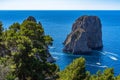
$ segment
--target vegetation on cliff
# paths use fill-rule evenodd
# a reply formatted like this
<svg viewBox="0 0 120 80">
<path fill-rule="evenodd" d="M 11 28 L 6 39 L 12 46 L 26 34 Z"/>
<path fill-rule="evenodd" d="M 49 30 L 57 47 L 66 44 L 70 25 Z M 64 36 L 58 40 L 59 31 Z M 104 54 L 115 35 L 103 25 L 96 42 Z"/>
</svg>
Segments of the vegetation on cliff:
<svg viewBox="0 0 120 80">
<path fill-rule="evenodd" d="M 59 73 L 59 79 L 57 80 L 120 80 L 120 75 L 116 76 L 114 76 L 114 72 L 113 68 L 108 68 L 103 71 L 104 72 L 99 71 L 95 74 L 93 75 L 89 73 L 91 72 L 86 71 L 85 66 L 85 59 L 81 57 L 82 58 L 79 58 L 75 60 L 69 65 L 65 68 L 66 69 L 60 72 Z"/>
<path fill-rule="evenodd" d="M 4 75 L 7 80 L 13 80 L 17 78 L 20 80 L 44 80 L 48 78 L 49 79 L 54 79 L 56 73 L 59 69 L 58 68 L 55 64 L 52 64 L 46 61 L 49 55 L 50 55 L 48 51 L 48 45 L 51 45 L 52 43 L 52 39 L 50 36 L 46 35 L 45 34 L 41 24 L 40 24 L 36 22 L 31 20 L 32 18 L 29 17 L 26 21 L 25 19 L 22 24 L 16 23 L 15 23 L 9 27 L 9 29 L 3 31 L 2 28 L 2 23 L 0 26 L 0 36 L 2 37 L 1 40 L 0 44 L 1 58 L 0 62 L 1 66 L 5 66 L 0 68 L 5 68 L 3 71 L 6 71 L 6 69 L 5 67 L 7 66 L 8 70 L 6 75 Z M 6 62 L 10 62 L 8 63 L 6 65 Z M 4 80 L 6 79 L 1 78 Z"/>
<path fill-rule="evenodd" d="M 114 72 L 112 68 L 107 69 L 103 72 L 99 71 L 95 74 L 93 75 L 90 74 L 90 72 L 86 71 L 85 66 L 85 59 L 83 58 L 79 58 L 75 60 L 62 71 L 59 71 L 59 70 L 58 66 L 53 63 L 51 63 L 47 62 L 47 58 L 51 55 L 50 54 L 48 50 L 48 46 L 53 44 L 52 43 L 53 39 L 48 35 L 45 35 L 44 30 L 41 24 L 42 23 L 36 23 L 38 22 L 34 18 L 30 16 L 30 17 L 23 21 L 23 23 L 15 23 L 10 26 L 7 30 L 4 30 L 2 26 L 2 24 L 0 21 L 0 80 L 120 80 L 120 76 L 114 76 Z"/>
</svg>

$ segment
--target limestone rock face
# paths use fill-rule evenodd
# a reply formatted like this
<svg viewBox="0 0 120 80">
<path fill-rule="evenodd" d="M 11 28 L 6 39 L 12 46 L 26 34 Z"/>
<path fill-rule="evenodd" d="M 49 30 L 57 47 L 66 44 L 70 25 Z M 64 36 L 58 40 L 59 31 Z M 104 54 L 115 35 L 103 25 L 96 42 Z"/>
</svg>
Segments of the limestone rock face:
<svg viewBox="0 0 120 80">
<path fill-rule="evenodd" d="M 90 52 L 94 49 L 101 49 L 103 47 L 102 38 L 102 27 L 100 19 L 96 16 L 83 16 L 79 18 L 75 21 L 75 22 L 72 27 L 72 30 L 70 34 L 69 34 L 64 42 L 64 47 L 63 51 L 65 52 L 69 52 L 77 54 L 75 53 L 85 53 Z"/>
</svg>

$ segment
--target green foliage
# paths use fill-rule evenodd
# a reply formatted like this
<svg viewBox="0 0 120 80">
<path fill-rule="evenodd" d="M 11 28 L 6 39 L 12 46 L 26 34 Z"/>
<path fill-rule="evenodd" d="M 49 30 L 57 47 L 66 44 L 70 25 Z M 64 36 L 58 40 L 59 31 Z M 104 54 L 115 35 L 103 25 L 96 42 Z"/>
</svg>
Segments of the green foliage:
<svg viewBox="0 0 120 80">
<path fill-rule="evenodd" d="M 48 35 L 46 36 L 44 36 L 44 38 L 45 44 L 49 45 L 53 45 L 52 44 L 53 39 Z"/>
<path fill-rule="evenodd" d="M 2 22 L 0 22 L 0 33 L 2 33 L 3 29 L 2 26 Z M 1 35 L 2 34 L 0 34 L 0 35 Z"/>
<path fill-rule="evenodd" d="M 114 68 L 107 68 L 109 69 L 105 69 L 103 73 L 99 71 L 98 71 L 96 75 L 91 75 L 91 76 L 90 80 L 116 80 L 114 76 L 113 69 Z"/>
<path fill-rule="evenodd" d="M 116 80 L 120 80 L 120 75 L 119 75 L 114 79 Z"/>
<path fill-rule="evenodd" d="M 60 79 L 58 80 L 84 80 L 86 76 L 85 63 L 85 59 L 83 58 L 79 58 L 75 60 L 74 60 L 70 65 L 65 68 L 65 70 L 63 70 L 63 71 L 59 73 L 60 77 Z"/>
<path fill-rule="evenodd" d="M 104 79 L 107 80 L 114 80 L 114 73 L 113 68 L 111 68 L 104 70 L 104 74 L 103 72 L 104 75 Z"/>
<path fill-rule="evenodd" d="M 12 75 L 12 73 L 9 73 L 6 77 L 7 80 L 16 80 L 17 79 L 16 76 Z"/>
<path fill-rule="evenodd" d="M 3 31 L 2 22 L 0 22 L 0 43 L 2 40 L 2 33 Z"/>
<path fill-rule="evenodd" d="M 14 30 L 16 32 L 20 30 L 20 24 L 18 23 L 12 23 L 14 24 L 9 27 L 10 30 Z"/>
<path fill-rule="evenodd" d="M 57 73 L 59 69 L 56 65 L 48 62 L 46 62 L 46 60 L 49 54 L 48 50 L 48 46 L 51 45 L 52 41 L 52 38 L 50 36 L 46 36 L 44 33 L 44 28 L 43 30 L 42 25 L 36 22 L 31 19 L 27 19 L 29 20 L 25 20 L 22 24 L 16 23 L 15 23 L 8 28 L 10 29 L 3 31 L 5 32 L 1 31 L 3 34 L 2 34 L 4 37 L 2 43 L 5 47 L 5 51 L 7 49 L 9 52 L 9 56 L 8 53 L 3 53 L 7 55 L 3 56 L 2 64 L 4 64 L 5 60 L 7 60 L 11 59 L 12 64 L 9 64 L 10 70 L 6 76 L 6 79 L 9 80 L 15 80 L 13 79 L 18 78 L 20 80 L 43 80 L 47 79 L 49 80 L 53 80 L 57 77 Z M 4 57 L 7 56 L 8 56 L 8 58 Z"/>
<path fill-rule="evenodd" d="M 35 39 L 40 40 L 41 38 L 41 37 L 45 36 L 44 33 L 44 31 L 41 25 L 36 23 L 37 22 L 27 21 L 28 20 L 24 21 L 21 25 L 21 29 L 20 27 L 21 31 L 21 34 L 30 38 L 31 39 Z"/>
<path fill-rule="evenodd" d="M 5 79 L 9 72 L 9 67 L 7 66 L 2 65 L 4 64 L 0 64 L 0 80 L 5 80 Z"/>
<path fill-rule="evenodd" d="M 11 62 L 11 58 L 10 60 L 7 56 L 5 57 L 0 57 L 0 80 L 6 80 L 6 77 L 10 74 L 11 70 L 10 68 L 10 64 L 13 64 Z"/>
<path fill-rule="evenodd" d="M 118 76 L 114 76 L 114 73 L 113 68 L 109 68 L 104 70 L 104 72 L 98 71 L 96 74 L 92 75 L 91 76 L 90 72 L 86 71 L 85 68 L 85 59 L 83 58 L 80 58 L 76 59 L 69 65 L 64 69 L 66 70 L 64 70 L 60 72 L 59 71 L 59 76 L 58 80 L 120 80 L 120 75 Z"/>
</svg>

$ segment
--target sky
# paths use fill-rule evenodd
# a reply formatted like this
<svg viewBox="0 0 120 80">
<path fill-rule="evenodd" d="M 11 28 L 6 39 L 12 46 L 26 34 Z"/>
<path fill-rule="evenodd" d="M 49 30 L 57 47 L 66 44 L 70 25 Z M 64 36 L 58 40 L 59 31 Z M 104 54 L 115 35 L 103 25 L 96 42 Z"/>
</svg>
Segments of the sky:
<svg viewBox="0 0 120 80">
<path fill-rule="evenodd" d="M 120 10 L 120 0 L 0 0 L 0 10 Z"/>
</svg>

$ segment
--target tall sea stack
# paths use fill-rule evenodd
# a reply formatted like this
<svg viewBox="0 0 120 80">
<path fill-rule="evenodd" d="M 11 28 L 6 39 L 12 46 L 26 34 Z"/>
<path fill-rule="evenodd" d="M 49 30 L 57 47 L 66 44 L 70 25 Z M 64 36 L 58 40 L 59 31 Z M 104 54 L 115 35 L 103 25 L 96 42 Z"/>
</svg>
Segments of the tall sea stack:
<svg viewBox="0 0 120 80">
<path fill-rule="evenodd" d="M 93 51 L 91 50 L 101 49 L 103 47 L 102 38 L 102 27 L 100 19 L 96 16 L 82 16 L 76 20 L 72 27 L 72 30 L 70 34 L 69 34 L 64 42 L 64 47 L 63 51 L 65 52 L 69 52 L 74 54 L 85 53 Z"/>
</svg>

